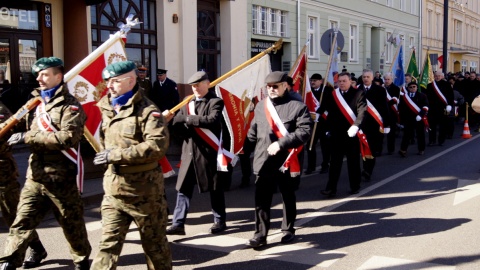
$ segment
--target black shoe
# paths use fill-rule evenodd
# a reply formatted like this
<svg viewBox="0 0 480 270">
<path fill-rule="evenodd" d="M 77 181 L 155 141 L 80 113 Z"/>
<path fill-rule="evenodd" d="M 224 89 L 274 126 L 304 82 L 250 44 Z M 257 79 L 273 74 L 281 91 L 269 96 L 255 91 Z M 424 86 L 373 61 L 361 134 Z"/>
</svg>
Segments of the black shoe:
<svg viewBox="0 0 480 270">
<path fill-rule="evenodd" d="M 361 174 L 361 175 L 365 182 L 367 182 L 371 181 L 371 177 L 370 173 L 369 173 L 364 170 L 363 170 Z"/>
<path fill-rule="evenodd" d="M 224 222 L 217 222 L 212 225 L 212 226 L 209 230 L 211 234 L 215 234 L 226 230 L 227 228 L 226 223 Z"/>
<path fill-rule="evenodd" d="M 267 244 L 266 238 L 260 237 L 255 237 L 249 240 L 248 239 L 247 245 L 253 248 L 257 248 L 263 246 Z"/>
<path fill-rule="evenodd" d="M 305 176 L 306 175 L 309 175 L 313 173 L 313 170 L 308 170 L 308 169 L 304 171 Z"/>
<path fill-rule="evenodd" d="M 1 263 L 0 266 L 0 270 L 15 270 L 16 268 L 16 267 L 13 263 L 9 262 L 3 262 L 5 263 Z"/>
<path fill-rule="evenodd" d="M 322 167 L 320 171 L 318 172 L 321 174 L 323 174 L 328 173 L 329 169 L 328 167 Z"/>
<path fill-rule="evenodd" d="M 23 266 L 24 269 L 35 268 L 39 266 L 42 260 L 46 258 L 47 257 L 47 253 L 45 250 L 41 251 L 38 251 L 38 252 L 32 249 L 31 249 L 29 257 L 24 261 Z"/>
<path fill-rule="evenodd" d="M 85 259 L 79 263 L 75 263 L 75 270 L 89 270 L 90 268 L 89 260 L 87 259 Z"/>
<path fill-rule="evenodd" d="M 239 187 L 241 188 L 245 188 L 249 186 L 250 185 L 249 181 L 247 182 L 242 181 Z"/>
<path fill-rule="evenodd" d="M 419 155 L 424 155 L 424 151 L 420 151 L 416 154 Z"/>
<path fill-rule="evenodd" d="M 357 190 L 352 190 L 348 193 L 351 195 L 358 194 L 360 189 L 355 189 Z"/>
<path fill-rule="evenodd" d="M 399 153 L 401 157 L 405 158 L 407 153 L 408 152 L 404 151 L 401 150 L 397 153 Z"/>
<path fill-rule="evenodd" d="M 331 190 L 322 190 L 319 192 L 323 195 L 325 195 L 329 197 L 330 198 L 334 197 L 336 196 L 336 192 L 335 192 Z"/>
<path fill-rule="evenodd" d="M 285 232 L 284 233 L 284 234 L 282 238 L 281 239 L 281 243 L 285 244 L 288 243 L 292 242 L 293 241 L 295 237 L 295 233 L 293 233 L 289 231 Z"/>
<path fill-rule="evenodd" d="M 168 228 L 167 227 L 166 234 L 169 235 L 186 235 L 184 227 L 174 226 L 173 225 Z"/>
<path fill-rule="evenodd" d="M 433 146 L 437 143 L 431 142 L 430 142 L 429 141 L 428 146 Z"/>
</svg>

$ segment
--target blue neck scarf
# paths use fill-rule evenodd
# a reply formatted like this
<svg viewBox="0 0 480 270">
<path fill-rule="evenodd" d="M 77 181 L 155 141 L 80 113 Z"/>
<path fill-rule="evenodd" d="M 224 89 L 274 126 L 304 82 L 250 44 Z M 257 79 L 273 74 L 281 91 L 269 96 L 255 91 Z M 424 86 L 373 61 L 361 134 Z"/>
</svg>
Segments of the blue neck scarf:
<svg viewBox="0 0 480 270">
<path fill-rule="evenodd" d="M 41 96 L 46 103 L 55 95 L 56 91 L 62 85 L 60 84 L 55 87 L 47 90 L 44 90 L 40 91 Z"/>
<path fill-rule="evenodd" d="M 111 103 L 112 107 L 116 108 L 115 107 L 117 106 L 120 107 L 126 104 L 131 97 L 133 96 L 134 92 L 133 90 L 130 91 L 122 95 L 115 98 L 112 98 Z"/>
</svg>

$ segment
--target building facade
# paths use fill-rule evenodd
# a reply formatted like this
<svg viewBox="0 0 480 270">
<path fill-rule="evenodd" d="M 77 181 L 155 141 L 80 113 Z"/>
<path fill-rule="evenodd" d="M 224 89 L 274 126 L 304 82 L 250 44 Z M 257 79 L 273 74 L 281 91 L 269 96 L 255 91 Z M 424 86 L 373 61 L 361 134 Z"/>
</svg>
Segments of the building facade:
<svg viewBox="0 0 480 270">
<path fill-rule="evenodd" d="M 447 51 L 448 53 L 446 66 L 449 72 L 457 72 L 474 71 L 478 72 L 480 39 L 480 5 L 479 1 L 454 0 L 448 0 L 448 40 Z M 441 70 L 438 58 L 443 55 L 444 12 L 445 0 L 423 0 L 423 15 L 422 24 L 423 34 L 422 41 L 423 45 L 422 49 L 424 54 L 429 53 L 434 70 Z"/>
</svg>

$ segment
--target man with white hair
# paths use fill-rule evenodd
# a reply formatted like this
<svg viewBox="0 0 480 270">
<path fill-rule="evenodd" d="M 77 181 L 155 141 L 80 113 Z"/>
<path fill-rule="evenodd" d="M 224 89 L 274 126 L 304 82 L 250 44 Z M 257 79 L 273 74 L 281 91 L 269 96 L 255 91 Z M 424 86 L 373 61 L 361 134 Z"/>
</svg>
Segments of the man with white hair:
<svg viewBox="0 0 480 270">
<path fill-rule="evenodd" d="M 395 149 L 395 144 L 397 125 L 399 122 L 399 114 L 398 107 L 400 96 L 400 90 L 399 86 L 395 85 L 393 82 L 393 74 L 390 72 L 384 75 L 384 87 L 387 91 L 388 107 L 390 114 L 391 124 L 390 128 L 391 128 L 390 132 L 387 135 L 387 148 L 388 154 L 394 153 Z"/>
<path fill-rule="evenodd" d="M 428 85 L 425 94 L 427 95 L 429 106 L 428 120 L 431 131 L 429 133 L 429 146 L 434 146 L 437 142 L 437 125 L 438 127 L 438 145 L 442 146 L 445 141 L 446 137 L 448 116 L 454 105 L 454 98 L 453 91 L 446 80 L 444 80 L 444 74 L 440 71 L 436 71 L 434 74 L 434 81 Z"/>
</svg>

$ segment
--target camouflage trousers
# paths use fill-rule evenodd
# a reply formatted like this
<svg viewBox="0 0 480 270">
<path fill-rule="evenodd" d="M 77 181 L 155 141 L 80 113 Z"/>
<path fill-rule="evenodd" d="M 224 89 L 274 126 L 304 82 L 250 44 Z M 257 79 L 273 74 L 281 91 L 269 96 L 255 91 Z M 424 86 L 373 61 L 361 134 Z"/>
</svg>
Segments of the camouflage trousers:
<svg viewBox="0 0 480 270">
<path fill-rule="evenodd" d="M 91 252 L 91 247 L 89 243 L 83 215 L 83 203 L 77 189 L 75 181 L 71 181 L 40 183 L 27 179 L 24 187 L 21 192 L 19 206 L 18 204 L 17 215 L 10 229 L 5 246 L 4 256 L 0 257 L 0 262 L 10 261 L 18 267 L 22 265 L 26 250 L 31 240 L 36 228 L 44 218 L 47 212 L 51 209 L 56 219 L 62 228 L 70 247 L 70 252 L 75 263 L 79 263 L 83 260 L 88 258 Z"/>
<path fill-rule="evenodd" d="M 13 223 L 16 216 L 18 203 L 20 198 L 20 184 L 16 180 L 12 180 L 4 186 L 0 186 L 0 208 L 3 217 L 7 226 L 10 227 Z M 43 246 L 35 229 L 32 233 L 31 238 L 29 245 L 32 249 L 39 251 L 43 251 Z"/>
<path fill-rule="evenodd" d="M 167 205 L 165 200 L 163 194 L 133 197 L 120 196 L 116 197 L 112 196 L 104 196 L 101 207 L 102 219 L 102 238 L 99 245 L 99 252 L 92 264 L 91 270 L 110 269 L 108 270 L 116 269 L 118 260 L 130 225 L 132 221 L 137 225 L 146 259 L 148 270 L 155 270 L 172 269 L 172 259 L 169 244 L 166 236 L 167 214 Z"/>
</svg>

